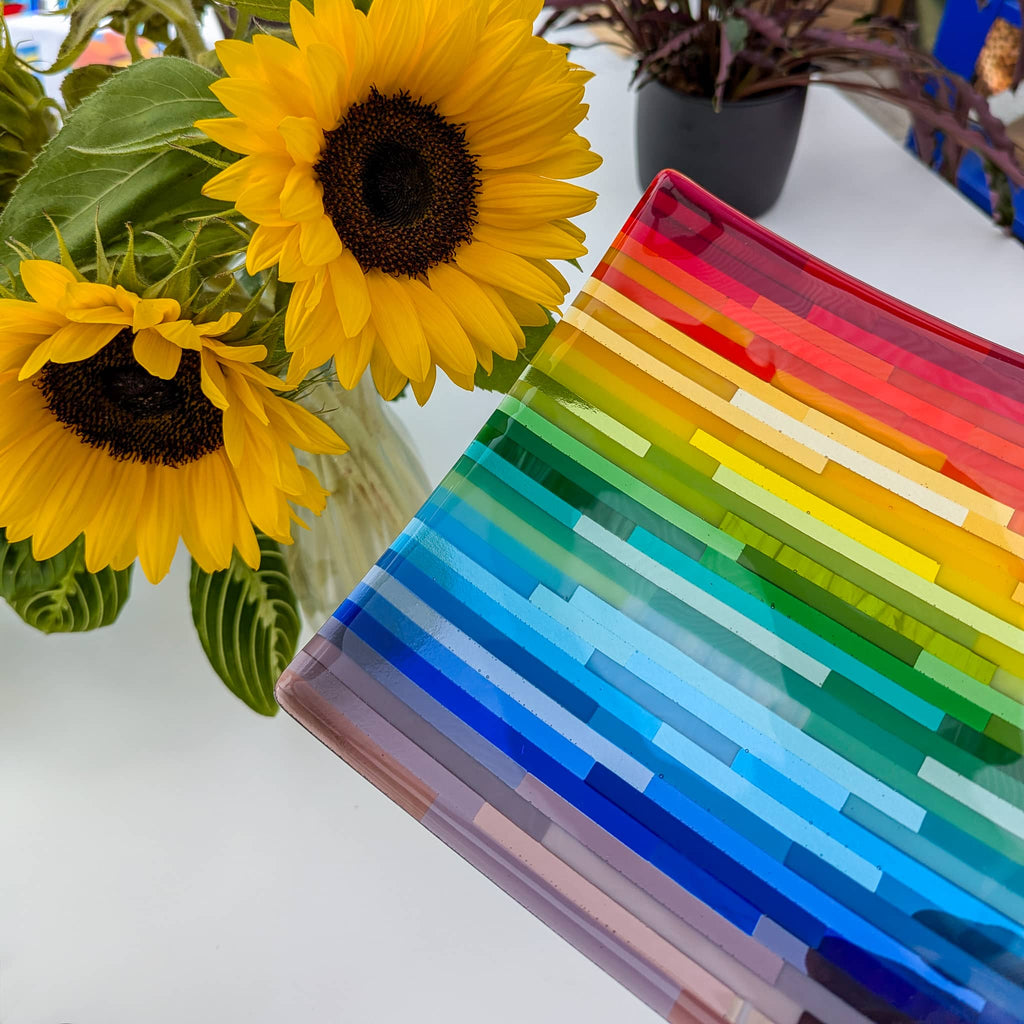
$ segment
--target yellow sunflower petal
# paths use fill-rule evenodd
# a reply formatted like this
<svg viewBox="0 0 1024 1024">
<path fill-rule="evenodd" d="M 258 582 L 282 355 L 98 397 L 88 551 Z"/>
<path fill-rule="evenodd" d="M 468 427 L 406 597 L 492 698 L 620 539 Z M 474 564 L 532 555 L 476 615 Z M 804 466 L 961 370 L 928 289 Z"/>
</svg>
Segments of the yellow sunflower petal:
<svg viewBox="0 0 1024 1024">
<path fill-rule="evenodd" d="M 387 95 L 402 87 L 421 52 L 425 28 L 425 12 L 423 3 L 410 3 L 406 0 L 375 0 L 368 13 L 367 19 L 375 44 L 377 59 L 372 82 L 380 93 Z"/>
<path fill-rule="evenodd" d="M 460 319 L 473 341 L 500 354 L 510 353 L 509 358 L 514 358 L 518 351 L 517 342 L 503 319 L 477 282 L 457 268 L 447 264 L 432 268 L 428 275 L 431 287 L 447 304 Z"/>
<path fill-rule="evenodd" d="M 367 323 L 354 338 L 348 338 L 338 345 L 334 353 L 336 373 L 341 386 L 347 389 L 354 388 L 369 364 L 372 353 L 379 340 L 372 323 Z"/>
<path fill-rule="evenodd" d="M 426 103 L 435 102 L 454 88 L 475 56 L 486 24 L 487 10 L 483 4 L 470 5 L 456 4 L 446 0 L 435 0 L 434 10 L 429 13 L 426 24 L 426 35 L 420 58 L 409 71 L 405 86 L 412 95 L 419 97 Z"/>
<path fill-rule="evenodd" d="M 410 379 L 424 380 L 429 372 L 430 364 L 429 348 L 414 306 L 407 290 L 402 283 L 387 275 L 375 271 L 366 276 L 372 305 L 371 317 L 384 348 L 399 372 Z"/>
<path fill-rule="evenodd" d="M 259 34 L 253 37 L 253 44 L 259 57 L 267 81 L 280 98 L 281 105 L 287 108 L 285 116 L 292 114 L 304 117 L 315 117 L 315 110 L 306 73 L 306 66 L 299 48 L 280 37 L 269 34 Z M 283 118 L 276 118 L 278 124 Z"/>
<path fill-rule="evenodd" d="M 135 360 L 151 374 L 161 379 L 168 380 L 176 376 L 181 360 L 182 349 L 170 342 L 155 330 L 145 329 L 136 334 L 133 344 L 133 353 Z"/>
<path fill-rule="evenodd" d="M 301 222 L 316 218 L 323 219 L 323 195 L 322 188 L 308 165 L 297 165 L 288 173 L 280 198 L 281 215 L 286 219 Z"/>
<path fill-rule="evenodd" d="M 430 373 L 424 382 L 410 382 L 411 387 L 417 402 L 421 406 L 425 405 L 432 393 L 436 383 L 436 367 L 431 367 Z"/>
<path fill-rule="evenodd" d="M 248 273 L 253 275 L 278 262 L 285 243 L 290 233 L 298 228 L 293 226 L 275 227 L 260 224 L 253 233 L 246 251 L 246 268 Z"/>
<path fill-rule="evenodd" d="M 34 302 L 12 299 L 0 299 L 0 340 L 9 333 L 25 333 L 48 334 L 65 323 L 67 319 L 60 313 L 50 309 L 45 309 Z"/>
<path fill-rule="evenodd" d="M 481 280 L 515 292 L 549 307 L 559 306 L 565 296 L 565 292 L 560 290 L 551 278 L 522 257 L 497 249 L 478 240 L 456 252 L 456 264 L 465 272 Z"/>
<path fill-rule="evenodd" d="M 315 119 L 302 117 L 286 117 L 278 126 L 278 131 L 283 139 L 289 155 L 298 163 L 315 164 L 324 146 L 324 133 Z"/>
<path fill-rule="evenodd" d="M 342 243 L 333 224 L 327 216 L 319 216 L 302 223 L 299 244 L 300 257 L 308 266 L 316 267 L 331 263 L 341 257 L 343 249 Z"/>
<path fill-rule="evenodd" d="M 498 293 L 514 319 L 516 323 L 524 327 L 537 327 L 547 325 L 549 318 L 547 310 L 538 303 L 533 302 L 513 293 L 497 288 Z"/>
<path fill-rule="evenodd" d="M 275 433 L 290 443 L 307 451 L 328 454 L 342 454 L 350 449 L 343 440 L 328 424 L 295 402 L 279 397 L 269 404 L 268 413 L 276 428 Z"/>
<path fill-rule="evenodd" d="M 179 482 L 183 495 L 181 506 L 181 538 L 190 555 L 202 571 L 209 573 L 226 567 L 219 563 L 212 544 L 214 534 L 223 534 L 222 521 L 226 510 L 214 506 L 212 499 L 216 492 L 210 490 L 210 481 L 200 478 L 201 472 L 199 468 L 203 459 L 178 468 Z"/>
<path fill-rule="evenodd" d="M 168 298 L 157 298 L 153 299 L 141 299 L 134 309 L 131 327 L 135 331 L 140 331 L 164 322 L 177 320 L 180 315 L 180 305 L 176 300 Z"/>
<path fill-rule="evenodd" d="M 82 445 L 80 450 L 60 472 L 49 475 L 52 482 L 47 495 L 39 501 L 35 511 L 32 538 L 33 557 L 38 561 L 49 559 L 62 551 L 80 535 L 95 509 L 95 502 L 109 487 L 109 459 L 102 453 Z M 107 486 L 100 490 L 95 489 L 97 484 Z"/>
<path fill-rule="evenodd" d="M 390 401 L 399 395 L 408 382 L 408 377 L 398 370 L 382 346 L 378 346 L 374 349 L 370 362 L 372 378 L 379 393 L 386 400 Z"/>
<path fill-rule="evenodd" d="M 596 193 L 569 183 L 544 179 L 534 175 L 511 173 L 485 177 L 476 200 L 480 222 L 517 231 L 555 220 L 569 218 L 589 211 L 596 204 Z"/>
<path fill-rule="evenodd" d="M 51 335 L 48 360 L 59 363 L 78 362 L 89 358 L 101 349 L 123 329 L 119 325 L 101 324 L 69 324 Z M 27 375 L 27 363 L 22 372 Z"/>
<path fill-rule="evenodd" d="M 242 318 L 242 313 L 232 311 L 222 314 L 217 320 L 198 323 L 194 326 L 203 339 L 215 338 L 232 330 Z M 262 348 L 265 357 L 265 346 L 256 346 L 257 350 Z"/>
<path fill-rule="evenodd" d="M 216 357 L 205 349 L 201 354 L 201 387 L 204 394 L 213 405 L 222 410 L 227 409 L 229 405 L 228 393 L 229 389 L 224 377 L 220 364 Z"/>
<path fill-rule="evenodd" d="M 248 182 L 250 172 L 254 165 L 254 157 L 243 157 L 208 180 L 203 186 L 201 191 L 204 196 L 213 199 L 233 202 Z"/>
<path fill-rule="evenodd" d="M 243 408 L 230 405 L 224 410 L 223 423 L 223 431 L 225 451 L 230 462 L 234 465 L 240 464 L 246 456 L 246 443 L 245 414 Z"/>
<path fill-rule="evenodd" d="M 275 144 L 275 133 L 268 130 L 257 132 L 252 125 L 237 117 L 226 117 L 222 118 L 203 119 L 195 122 L 195 127 L 221 146 L 238 153 L 249 155 L 263 152 L 268 148 L 276 148 L 283 153 L 285 149 L 284 140 L 278 137 Z"/>
<path fill-rule="evenodd" d="M 336 128 L 349 98 L 349 75 L 347 59 L 338 49 L 321 42 L 314 42 L 305 49 L 304 53 L 316 111 L 316 123 L 320 129 L 328 131 Z"/>
<path fill-rule="evenodd" d="M 355 336 L 365 325 L 369 319 L 371 311 L 371 298 L 366 277 L 356 258 L 348 248 L 344 248 L 338 258 L 330 264 L 328 271 L 329 283 L 333 293 L 335 305 L 345 334 L 350 337 Z"/>
<path fill-rule="evenodd" d="M 543 177 L 561 179 L 570 179 L 586 175 L 600 167 L 603 162 L 602 157 L 591 150 L 587 141 L 574 134 L 560 144 L 549 148 L 545 154 L 532 163 L 514 168 L 519 173 L 533 174 Z M 477 159 L 481 167 L 499 169 L 511 166 L 498 150 L 488 155 L 482 155 Z"/>
<path fill-rule="evenodd" d="M 424 330 L 432 356 L 436 362 L 461 374 L 470 374 L 474 372 L 477 359 L 469 339 L 458 319 L 441 297 L 437 295 L 426 285 L 416 280 L 410 280 L 406 286 Z"/>
<path fill-rule="evenodd" d="M 483 282 L 477 282 L 484 293 L 492 303 L 504 322 L 507 329 L 518 351 L 525 343 L 525 336 L 520 325 L 503 299 L 500 291 L 495 287 Z M 511 350 L 505 349 L 502 353 L 505 358 L 515 358 L 514 354 L 504 355 Z"/>
<path fill-rule="evenodd" d="M 170 342 L 182 349 L 200 351 L 203 347 L 203 336 L 191 321 L 181 320 L 171 322 L 155 324 L 153 329 Z"/>
<path fill-rule="evenodd" d="M 249 416 L 264 425 L 268 424 L 269 420 L 266 410 L 266 404 L 263 399 L 264 389 L 250 383 L 244 374 L 227 363 L 220 368 L 226 384 L 229 403 L 233 405 L 243 405 L 248 411 Z M 268 401 L 272 400 L 274 396 L 267 394 Z"/>
<path fill-rule="evenodd" d="M 268 83 L 252 79 L 222 78 L 211 84 L 209 89 L 231 113 L 264 130 L 274 130 L 283 119 L 300 112 L 290 108 L 281 97 L 281 92 Z"/>
<path fill-rule="evenodd" d="M 215 43 L 215 50 L 218 58 L 228 75 L 243 78 L 259 78 L 262 72 L 262 67 L 255 49 L 252 44 L 239 40 L 220 40 Z"/>
<path fill-rule="evenodd" d="M 145 491 L 146 469 L 143 464 L 129 461 L 115 462 L 106 455 L 111 477 L 110 489 L 85 528 L 85 561 L 87 570 L 94 573 L 121 560 L 119 556 L 126 549 L 132 550 L 128 563 L 134 558 L 135 538 L 135 526 Z"/>
<path fill-rule="evenodd" d="M 206 337 L 204 324 L 197 328 L 203 332 L 204 340 L 204 348 L 214 354 L 222 361 L 238 364 L 247 364 L 258 363 L 267 357 L 267 349 L 265 345 L 259 344 L 254 345 L 228 344 L 218 341 L 211 337 Z M 280 381 L 276 378 L 255 367 L 244 365 L 236 368 L 243 370 L 247 373 L 252 372 L 258 374 L 262 382 L 270 386 L 280 386 Z"/>
<path fill-rule="evenodd" d="M 475 106 L 486 93 L 494 87 L 520 58 L 525 45 L 527 32 L 523 23 L 515 21 L 508 23 L 492 22 L 487 28 L 478 47 L 476 58 L 466 70 L 457 85 L 438 101 L 439 110 L 447 117 L 456 122 Z"/>
<path fill-rule="evenodd" d="M 282 280 L 288 282 L 300 282 L 314 277 L 320 272 L 320 268 L 307 264 L 301 257 L 301 230 L 293 230 L 287 237 L 281 251 L 279 266 L 279 275 Z"/>
<path fill-rule="evenodd" d="M 588 249 L 575 238 L 549 222 L 531 228 L 517 229 L 499 228 L 489 224 L 477 224 L 474 229 L 474 237 L 498 249 L 528 257 L 547 259 L 574 259 L 586 255 Z"/>
<path fill-rule="evenodd" d="M 55 309 L 63 299 L 69 286 L 76 283 L 74 275 L 60 264 L 45 260 L 25 260 L 20 263 L 20 275 L 24 286 L 33 299 L 42 306 Z"/>
<path fill-rule="evenodd" d="M 172 467 L 149 465 L 146 474 L 146 492 L 139 511 L 137 523 L 138 558 L 144 573 L 151 583 L 158 583 L 169 571 L 181 535 L 182 497 L 177 478 L 178 471 Z"/>
</svg>

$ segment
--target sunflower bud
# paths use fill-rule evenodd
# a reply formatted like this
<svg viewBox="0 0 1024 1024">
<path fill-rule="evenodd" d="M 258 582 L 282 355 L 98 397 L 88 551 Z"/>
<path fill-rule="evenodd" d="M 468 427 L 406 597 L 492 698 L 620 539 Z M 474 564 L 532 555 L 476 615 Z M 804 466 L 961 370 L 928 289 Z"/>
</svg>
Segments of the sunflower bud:
<svg viewBox="0 0 1024 1024">
<path fill-rule="evenodd" d="M 30 167 L 36 155 L 57 130 L 58 124 L 53 101 L 46 97 L 42 84 L 17 57 L 10 34 L 5 24 L 3 36 L 0 40 L 0 210 L 6 204 L 18 180 Z"/>
</svg>

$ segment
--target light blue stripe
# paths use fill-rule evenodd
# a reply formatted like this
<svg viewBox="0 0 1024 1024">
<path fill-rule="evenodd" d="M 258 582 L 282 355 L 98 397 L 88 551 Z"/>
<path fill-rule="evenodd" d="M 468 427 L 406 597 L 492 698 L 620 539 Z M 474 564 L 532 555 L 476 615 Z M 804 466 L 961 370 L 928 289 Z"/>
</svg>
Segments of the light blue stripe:
<svg viewBox="0 0 1024 1024">
<path fill-rule="evenodd" d="M 837 869 L 873 892 L 881 877 L 879 869 L 812 825 L 797 813 L 757 788 L 692 741 L 665 724 L 654 739 L 654 743 L 684 765 L 785 835 L 811 852 L 825 859 Z"/>
<path fill-rule="evenodd" d="M 622 666 L 637 649 L 621 639 L 608 629 L 605 623 L 582 610 L 577 599 L 586 589 L 581 585 L 577 588 L 572 598 L 567 602 L 540 583 L 530 598 L 531 602 L 547 615 L 578 636 L 592 648 L 597 649 Z"/>
<path fill-rule="evenodd" d="M 503 608 L 581 665 L 586 663 L 594 649 L 580 636 L 543 614 L 518 593 L 426 525 L 422 524 L 416 539 L 423 549 L 433 554 L 471 585 L 482 591 Z M 507 631 L 510 637 L 515 638 L 515 631 Z M 414 552 L 411 548 L 406 557 Z"/>
<path fill-rule="evenodd" d="M 417 536 L 419 544 L 409 550 L 407 556 L 416 566 L 429 575 L 437 569 L 422 558 L 421 551 L 442 563 L 504 610 L 513 620 L 504 631 L 522 647 L 530 651 L 531 633 L 548 641 L 555 649 L 540 654 L 535 648 L 531 653 L 548 658 L 550 667 L 613 715 L 650 740 L 661 726 L 660 719 L 585 667 L 593 649 L 581 638 L 559 624 L 428 527 L 424 526 Z"/>
<path fill-rule="evenodd" d="M 754 621 L 786 638 L 794 645 L 932 731 L 936 730 L 944 719 L 944 712 L 829 642 L 810 629 L 772 610 L 769 606 L 751 596 L 746 591 L 682 554 L 670 545 L 638 526 L 627 542 L 705 590 L 713 588 L 722 595 L 723 599 Z"/>
<path fill-rule="evenodd" d="M 749 778 L 748 770 L 755 774 L 758 787 L 787 806 L 801 806 L 804 818 L 811 818 L 837 840 L 879 868 L 883 874 L 895 879 L 921 896 L 917 905 L 905 909 L 909 916 L 928 905 L 935 905 L 966 920 L 1003 927 L 1016 934 L 1021 934 L 1020 925 L 1005 917 L 983 901 L 965 891 L 846 816 L 801 789 L 795 781 L 741 753 L 734 764 L 734 769 Z"/>
<path fill-rule="evenodd" d="M 777 634 L 718 597 L 703 586 L 696 584 L 609 531 L 592 520 L 584 517 L 577 523 L 576 532 L 620 563 L 743 640 L 770 658 L 820 686 L 830 673 L 830 668 Z M 716 592 L 722 590 L 728 583 L 714 575 Z"/>
<path fill-rule="evenodd" d="M 642 791 L 653 777 L 654 772 L 577 718 L 554 700 L 489 652 L 393 577 L 387 576 L 376 589 L 378 593 L 410 621 L 477 674 L 583 751 L 593 760 L 604 765 L 638 791 Z M 461 686 L 462 680 L 457 675 L 448 677 Z"/>
<path fill-rule="evenodd" d="M 368 609 L 376 620 L 398 640 L 485 708 L 508 724 L 510 728 L 529 740 L 577 777 L 585 780 L 596 760 L 579 746 L 525 708 L 461 660 L 446 647 L 414 623 L 384 596 L 380 590 L 376 590 Z"/>
<path fill-rule="evenodd" d="M 693 713 L 705 718 L 719 731 L 755 752 L 764 753 L 764 760 L 770 764 L 774 761 L 785 773 L 798 771 L 800 759 L 808 766 L 801 784 L 828 804 L 835 804 L 835 785 L 858 796 L 914 831 L 918 830 L 925 814 L 923 809 L 863 770 L 734 688 L 725 689 L 724 681 L 662 641 L 649 644 L 647 653 L 658 659 L 642 654 L 635 655 L 626 667 L 685 706 L 690 700 Z M 763 735 L 756 745 L 742 742 L 728 730 L 728 712 L 732 712 Z M 695 701 L 692 694 L 698 691 L 707 699 L 702 702 Z"/>
</svg>

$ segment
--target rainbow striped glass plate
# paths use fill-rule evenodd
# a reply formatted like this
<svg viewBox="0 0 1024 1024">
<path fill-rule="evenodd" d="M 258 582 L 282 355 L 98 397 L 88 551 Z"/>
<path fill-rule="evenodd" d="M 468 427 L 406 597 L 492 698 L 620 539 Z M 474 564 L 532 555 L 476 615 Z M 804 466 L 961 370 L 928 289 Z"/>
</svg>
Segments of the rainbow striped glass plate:
<svg viewBox="0 0 1024 1024">
<path fill-rule="evenodd" d="M 839 273 L 760 228 L 676 174 L 661 175 L 535 361 L 414 520 L 283 677 L 278 693 L 284 707 L 438 836 L 672 1022 L 1007 1024 L 1024 1018 L 1024 357 L 953 328 Z"/>
</svg>

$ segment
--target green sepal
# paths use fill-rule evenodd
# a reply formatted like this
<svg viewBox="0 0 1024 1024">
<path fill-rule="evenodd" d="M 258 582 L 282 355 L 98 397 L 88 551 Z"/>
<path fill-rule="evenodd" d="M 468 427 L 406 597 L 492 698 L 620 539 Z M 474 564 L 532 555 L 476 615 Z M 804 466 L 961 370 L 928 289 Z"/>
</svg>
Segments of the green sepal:
<svg viewBox="0 0 1024 1024">
<path fill-rule="evenodd" d="M 0 595 L 27 624 L 45 633 L 83 632 L 112 624 L 130 597 L 132 567 L 118 571 L 107 568 L 95 574 L 85 569 L 84 537 L 80 537 L 56 556 L 39 562 L 32 557 L 30 541 L 9 542 L 4 530 L 0 528 Z"/>
<path fill-rule="evenodd" d="M 263 534 L 258 534 L 261 557 L 260 567 L 253 571 L 236 553 L 228 569 L 207 574 L 193 561 L 189 592 L 194 624 L 201 644 L 214 671 L 234 694 L 260 714 L 272 716 L 279 710 L 273 695 L 276 681 L 295 655 L 300 631 L 299 609 L 283 555 L 278 544 Z"/>
<path fill-rule="evenodd" d="M 548 337 L 555 326 L 555 321 L 548 312 L 548 321 L 544 326 L 524 327 L 525 343 L 516 359 L 510 360 L 495 356 L 492 369 L 489 373 L 481 366 L 477 369 L 475 376 L 475 386 L 484 390 L 507 393 L 525 370 Z"/>
</svg>

